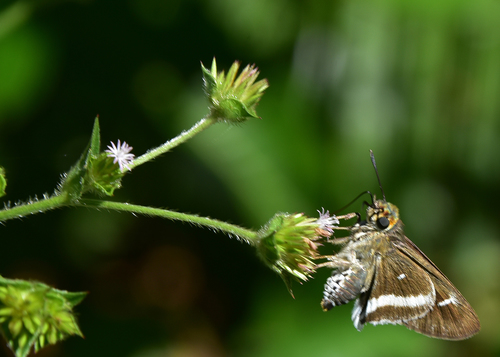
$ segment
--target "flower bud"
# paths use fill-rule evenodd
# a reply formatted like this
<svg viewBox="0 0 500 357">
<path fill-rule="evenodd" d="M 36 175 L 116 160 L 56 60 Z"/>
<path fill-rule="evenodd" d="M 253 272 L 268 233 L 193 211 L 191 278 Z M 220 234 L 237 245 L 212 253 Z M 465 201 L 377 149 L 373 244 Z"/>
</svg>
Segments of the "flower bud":
<svg viewBox="0 0 500 357">
<path fill-rule="evenodd" d="M 72 311 L 73 306 L 79 303 L 84 297 L 86 293 L 72 293 L 54 289 L 44 284 L 19 280 L 7 279 L 0 277 L 0 328 L 10 347 L 17 356 L 26 356 L 32 347 L 37 351 L 44 346 L 46 341 L 53 344 L 70 335 L 82 335 Z"/>
<path fill-rule="evenodd" d="M 210 117 L 214 118 L 220 121 L 239 123 L 252 118 L 259 118 L 256 112 L 256 106 L 263 94 L 264 90 L 268 88 L 268 83 L 266 79 L 255 82 L 259 74 L 258 69 L 253 65 L 247 65 L 238 77 L 236 77 L 240 66 L 239 62 L 234 62 L 227 74 L 223 71 L 218 74 L 215 57 L 210 71 L 202 65 L 202 69 L 204 82 L 204 89 L 210 103 Z"/>
</svg>

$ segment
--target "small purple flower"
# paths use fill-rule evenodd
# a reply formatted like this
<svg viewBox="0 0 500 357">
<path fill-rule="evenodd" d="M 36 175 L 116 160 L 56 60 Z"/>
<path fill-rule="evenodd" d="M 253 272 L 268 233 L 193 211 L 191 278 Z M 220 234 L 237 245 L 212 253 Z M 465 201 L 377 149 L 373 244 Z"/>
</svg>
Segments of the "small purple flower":
<svg viewBox="0 0 500 357">
<path fill-rule="evenodd" d="M 119 139 L 116 146 L 113 142 L 106 147 L 109 149 L 104 151 L 108 153 L 108 157 L 114 158 L 113 164 L 117 162 L 122 172 L 125 168 L 130 171 L 132 169 L 127 165 L 131 164 L 135 156 L 129 152 L 134 148 L 130 146 L 125 142 L 121 143 Z"/>
<path fill-rule="evenodd" d="M 330 233 L 333 233 L 333 229 L 337 227 L 338 227 L 339 221 L 335 215 L 330 216 L 330 215 L 329 211 L 322 208 L 322 209 L 321 213 L 318 209 L 319 217 L 319 218 L 316 222 L 320 227 L 320 228 L 325 230 Z"/>
</svg>

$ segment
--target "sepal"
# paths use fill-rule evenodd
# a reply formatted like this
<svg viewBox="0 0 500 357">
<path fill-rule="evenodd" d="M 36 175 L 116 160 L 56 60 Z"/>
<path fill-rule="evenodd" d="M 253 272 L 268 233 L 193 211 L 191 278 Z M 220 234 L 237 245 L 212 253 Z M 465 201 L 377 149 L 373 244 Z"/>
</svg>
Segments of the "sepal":
<svg viewBox="0 0 500 357">
<path fill-rule="evenodd" d="M 87 172 L 87 168 L 89 161 L 98 157 L 100 150 L 100 130 L 98 117 L 96 117 L 90 141 L 77 162 L 68 172 L 64 174 L 58 190 L 59 192 L 63 192 L 69 194 L 70 200 L 75 201 L 79 199 L 85 191 L 85 176 Z"/>
</svg>

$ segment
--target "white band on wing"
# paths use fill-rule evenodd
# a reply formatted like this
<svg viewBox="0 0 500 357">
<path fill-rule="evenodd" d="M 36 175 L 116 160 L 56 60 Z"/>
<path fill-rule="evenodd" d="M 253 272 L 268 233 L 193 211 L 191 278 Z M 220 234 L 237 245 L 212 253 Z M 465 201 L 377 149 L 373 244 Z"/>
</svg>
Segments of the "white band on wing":
<svg viewBox="0 0 500 357">
<path fill-rule="evenodd" d="M 411 296 L 398 296 L 391 294 L 379 296 L 378 298 L 370 298 L 367 303 L 366 313 L 367 315 L 377 310 L 378 308 L 386 306 L 403 307 L 416 307 L 428 305 L 433 306 L 435 298 L 435 293 L 433 289 L 429 294 L 425 295 Z"/>
</svg>

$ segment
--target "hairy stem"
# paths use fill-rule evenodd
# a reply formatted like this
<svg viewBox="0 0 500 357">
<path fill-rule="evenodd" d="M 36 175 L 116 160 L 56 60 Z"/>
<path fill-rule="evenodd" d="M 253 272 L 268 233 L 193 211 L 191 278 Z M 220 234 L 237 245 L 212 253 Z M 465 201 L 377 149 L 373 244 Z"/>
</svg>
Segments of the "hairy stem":
<svg viewBox="0 0 500 357">
<path fill-rule="evenodd" d="M 7 207 L 0 211 L 0 222 L 15 218 L 22 218 L 26 216 L 44 212 L 50 210 L 64 206 L 69 205 L 69 201 L 67 193 L 61 193 L 61 194 L 39 200 L 30 201 L 26 203 L 15 206 L 11 208 Z"/>
<path fill-rule="evenodd" d="M 211 126 L 213 124 L 217 122 L 217 120 L 212 118 L 203 118 L 187 131 L 183 131 L 180 135 L 166 142 L 160 146 L 154 149 L 150 150 L 143 155 L 135 159 L 132 163 L 127 166 L 131 169 L 153 159 L 162 154 L 168 151 L 191 138 L 197 134 Z"/>
<path fill-rule="evenodd" d="M 257 232 L 224 222 L 206 217 L 177 212 L 169 210 L 117 202 L 105 201 L 90 199 L 81 199 L 77 205 L 97 209 L 102 208 L 119 211 L 129 212 L 149 216 L 155 216 L 173 220 L 187 222 L 195 225 L 204 227 L 223 232 L 229 235 L 233 235 L 245 241 L 249 244 L 254 245 L 257 238 Z"/>
</svg>

